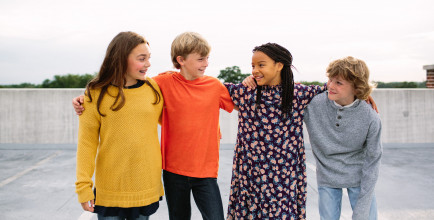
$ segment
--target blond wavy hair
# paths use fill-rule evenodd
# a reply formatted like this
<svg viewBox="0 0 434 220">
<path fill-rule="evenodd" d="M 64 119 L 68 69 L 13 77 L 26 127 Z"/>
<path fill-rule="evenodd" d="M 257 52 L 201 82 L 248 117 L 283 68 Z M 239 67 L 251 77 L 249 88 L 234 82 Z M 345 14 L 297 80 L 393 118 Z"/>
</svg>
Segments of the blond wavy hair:
<svg viewBox="0 0 434 220">
<path fill-rule="evenodd" d="M 326 70 L 328 78 L 340 77 L 350 82 L 354 86 L 357 99 L 366 100 L 376 86 L 374 83 L 369 83 L 369 76 L 370 72 L 365 62 L 362 60 L 349 56 L 333 61 L 329 65 Z"/>
<path fill-rule="evenodd" d="M 188 55 L 193 53 L 197 53 L 204 57 L 209 55 L 211 48 L 207 41 L 199 34 L 194 32 L 184 32 L 176 37 L 172 43 L 171 48 L 171 56 L 172 62 L 175 68 L 180 69 L 181 67 L 177 60 L 176 60 L 179 55 L 185 59 Z"/>
</svg>

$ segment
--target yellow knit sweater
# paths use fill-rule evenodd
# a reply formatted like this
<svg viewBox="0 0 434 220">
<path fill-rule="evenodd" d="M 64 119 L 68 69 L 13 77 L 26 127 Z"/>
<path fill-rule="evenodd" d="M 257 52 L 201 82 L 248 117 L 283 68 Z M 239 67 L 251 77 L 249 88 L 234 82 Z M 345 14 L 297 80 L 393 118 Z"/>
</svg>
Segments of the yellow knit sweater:
<svg viewBox="0 0 434 220">
<path fill-rule="evenodd" d="M 137 207 L 149 205 L 159 200 L 163 193 L 163 188 L 161 179 L 162 161 L 157 129 L 159 119 L 162 111 L 163 101 L 158 85 L 152 79 L 148 78 L 151 83 L 160 93 L 161 100 L 159 104 L 153 105 L 156 99 L 151 87 L 145 84 L 138 88 L 130 89 L 124 89 L 126 103 L 119 111 L 113 111 L 109 109 L 113 102 L 118 90 L 116 87 L 109 87 L 108 92 L 104 97 L 99 110 L 107 116 L 101 117 L 97 111 L 97 100 L 99 96 L 100 90 L 91 90 L 92 103 L 86 95 L 84 104 L 85 110 L 79 118 L 79 126 L 76 170 L 77 174 L 76 190 L 80 204 L 94 199 L 92 177 L 95 171 L 95 184 L 97 194 L 95 204 L 108 207 Z"/>
</svg>

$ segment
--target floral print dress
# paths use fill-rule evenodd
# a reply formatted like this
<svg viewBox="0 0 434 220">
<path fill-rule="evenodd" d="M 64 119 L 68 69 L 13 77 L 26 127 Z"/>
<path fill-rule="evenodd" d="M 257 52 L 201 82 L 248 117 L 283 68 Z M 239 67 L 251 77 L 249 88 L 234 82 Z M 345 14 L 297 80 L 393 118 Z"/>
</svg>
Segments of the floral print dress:
<svg viewBox="0 0 434 220">
<path fill-rule="evenodd" d="M 228 219 L 306 219 L 306 177 L 305 152 L 302 129 L 304 109 L 315 95 L 324 91 L 324 87 L 316 86 L 307 86 L 299 84 L 294 85 L 293 109 L 290 118 L 281 114 L 281 97 L 282 89 L 280 85 L 274 86 L 262 86 L 261 101 L 259 105 L 255 105 L 256 95 L 256 89 L 249 89 L 240 84 L 233 84 L 227 83 L 226 86 L 234 103 L 239 107 L 238 120 L 238 132 L 233 161 L 231 186 L 228 210 Z"/>
</svg>

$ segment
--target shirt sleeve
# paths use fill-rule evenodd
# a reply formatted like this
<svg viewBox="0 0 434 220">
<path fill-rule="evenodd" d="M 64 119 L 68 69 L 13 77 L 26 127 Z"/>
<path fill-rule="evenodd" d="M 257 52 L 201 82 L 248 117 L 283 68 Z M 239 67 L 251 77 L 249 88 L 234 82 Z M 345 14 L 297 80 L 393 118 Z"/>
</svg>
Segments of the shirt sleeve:
<svg viewBox="0 0 434 220">
<path fill-rule="evenodd" d="M 221 87 L 220 104 L 220 108 L 225 110 L 225 111 L 229 112 L 229 113 L 233 111 L 234 107 L 234 103 L 232 100 L 228 90 L 224 85 L 220 83 Z"/>
<path fill-rule="evenodd" d="M 367 138 L 365 144 L 366 148 L 364 164 L 363 163 L 360 191 L 356 207 L 354 209 L 353 215 L 353 219 L 368 219 L 369 217 L 371 203 L 374 190 L 378 177 L 379 173 L 380 161 L 382 155 L 381 132 L 381 122 L 378 117 L 376 121 L 375 119 L 370 125 Z"/>
<path fill-rule="evenodd" d="M 77 156 L 76 170 L 77 180 L 75 184 L 76 186 L 76 192 L 78 195 L 78 199 L 80 203 L 86 202 L 94 199 L 94 195 L 92 191 L 93 183 L 92 178 L 95 168 L 95 161 L 97 150 L 99 143 L 99 134 L 101 118 L 96 108 L 96 105 L 98 97 L 95 93 L 92 93 L 92 102 L 89 102 L 89 96 L 85 96 L 83 105 L 86 109 L 80 117 L 79 115 L 79 126 L 78 137 Z"/>
</svg>

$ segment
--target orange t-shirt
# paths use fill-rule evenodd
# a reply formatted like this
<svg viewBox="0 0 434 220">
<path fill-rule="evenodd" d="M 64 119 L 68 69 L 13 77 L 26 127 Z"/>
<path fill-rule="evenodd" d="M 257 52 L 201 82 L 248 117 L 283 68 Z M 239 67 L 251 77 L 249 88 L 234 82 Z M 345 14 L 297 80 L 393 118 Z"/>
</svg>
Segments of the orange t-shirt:
<svg viewBox="0 0 434 220">
<path fill-rule="evenodd" d="M 175 72 L 173 73 L 163 73 L 153 78 L 159 86 L 164 98 L 164 105 L 161 123 L 162 127 L 161 136 L 161 143 L 163 163 L 163 169 L 170 172 L 185 176 L 201 178 L 216 178 L 218 174 L 220 133 L 219 126 L 219 114 L 220 108 L 230 112 L 234 109 L 234 105 L 226 88 L 217 78 L 206 76 L 190 81 L 185 79 L 180 73 Z"/>
</svg>

